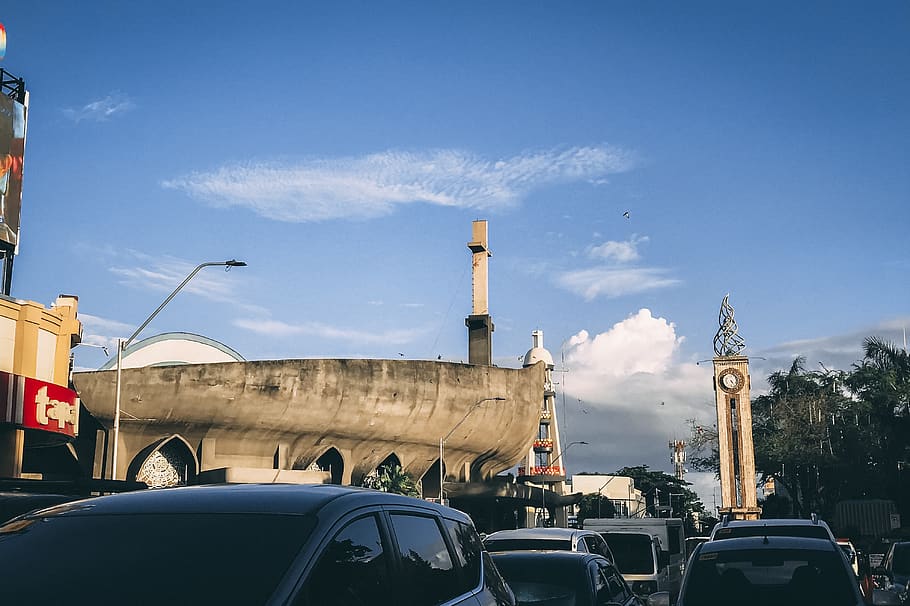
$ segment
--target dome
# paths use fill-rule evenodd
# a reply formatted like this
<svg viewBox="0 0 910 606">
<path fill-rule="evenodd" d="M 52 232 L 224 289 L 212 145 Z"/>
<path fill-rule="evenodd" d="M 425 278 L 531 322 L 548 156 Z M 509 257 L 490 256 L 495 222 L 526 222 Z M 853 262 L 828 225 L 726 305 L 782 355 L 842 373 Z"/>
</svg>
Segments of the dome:
<svg viewBox="0 0 910 606">
<path fill-rule="evenodd" d="M 553 368 L 554 364 L 552 356 L 549 351 L 542 347 L 534 347 L 527 352 L 524 358 L 523 366 L 526 367 L 531 366 L 541 361 L 545 362 L 547 368 Z"/>
</svg>

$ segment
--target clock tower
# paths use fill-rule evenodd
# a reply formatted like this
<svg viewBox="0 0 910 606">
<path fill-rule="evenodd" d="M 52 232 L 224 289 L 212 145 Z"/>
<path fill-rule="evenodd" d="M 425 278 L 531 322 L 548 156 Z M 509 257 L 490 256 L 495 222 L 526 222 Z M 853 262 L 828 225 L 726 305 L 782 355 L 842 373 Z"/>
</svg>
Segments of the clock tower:
<svg viewBox="0 0 910 606">
<path fill-rule="evenodd" d="M 745 346 L 734 320 L 734 310 L 726 295 L 723 300 L 719 316 L 720 327 L 714 339 L 715 356 L 713 360 L 714 374 L 713 386 L 716 400 L 722 504 L 720 514 L 727 514 L 736 519 L 758 519 L 761 511 L 757 504 L 750 390 L 750 381 L 747 356 L 740 355 Z"/>
</svg>

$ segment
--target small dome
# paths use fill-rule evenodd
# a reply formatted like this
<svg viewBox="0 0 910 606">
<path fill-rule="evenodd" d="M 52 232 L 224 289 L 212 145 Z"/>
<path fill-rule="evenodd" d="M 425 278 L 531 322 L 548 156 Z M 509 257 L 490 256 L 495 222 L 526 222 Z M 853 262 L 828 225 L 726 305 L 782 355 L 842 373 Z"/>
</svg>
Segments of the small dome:
<svg viewBox="0 0 910 606">
<path fill-rule="evenodd" d="M 542 347 L 534 347 L 527 352 L 524 358 L 523 367 L 528 367 L 533 365 L 540 361 L 545 362 L 547 368 L 553 368 L 554 364 L 552 356 L 549 351 Z"/>
</svg>

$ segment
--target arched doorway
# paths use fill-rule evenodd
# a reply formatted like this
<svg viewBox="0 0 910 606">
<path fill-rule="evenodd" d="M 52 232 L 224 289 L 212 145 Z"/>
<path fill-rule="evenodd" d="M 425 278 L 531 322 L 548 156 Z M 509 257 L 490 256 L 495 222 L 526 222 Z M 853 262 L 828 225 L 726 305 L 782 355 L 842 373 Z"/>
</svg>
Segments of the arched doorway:
<svg viewBox="0 0 910 606">
<path fill-rule="evenodd" d="M 323 453 L 314 463 L 316 470 L 329 472 L 331 477 L 331 483 L 340 485 L 342 481 L 344 469 L 344 462 L 341 453 L 333 447 Z"/>
<path fill-rule="evenodd" d="M 128 477 L 137 481 L 146 483 L 151 488 L 159 488 L 181 486 L 195 483 L 198 471 L 198 462 L 194 453 L 185 439 L 177 433 L 150 444 L 136 455 L 129 465 Z"/>
</svg>

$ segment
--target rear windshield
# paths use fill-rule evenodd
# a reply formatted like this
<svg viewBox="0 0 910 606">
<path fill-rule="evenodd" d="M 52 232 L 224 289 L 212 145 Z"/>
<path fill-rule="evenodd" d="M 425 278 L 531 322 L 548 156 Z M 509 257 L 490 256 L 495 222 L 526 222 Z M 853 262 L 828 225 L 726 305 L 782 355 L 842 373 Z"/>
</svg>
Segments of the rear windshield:
<svg viewBox="0 0 910 606">
<path fill-rule="evenodd" d="M 483 543 L 489 552 L 496 552 L 516 550 L 557 550 L 564 551 L 572 549 L 571 540 L 549 539 L 504 539 L 488 540 Z"/>
<path fill-rule="evenodd" d="M 102 516 L 64 516 L 17 521 L 0 528 L 0 584 L 5 604 L 90 604 L 98 601 L 122 604 L 183 604 L 204 597 L 204 602 L 214 604 L 263 604 L 269 597 L 314 528 L 314 519 L 305 515 L 201 514 L 138 514 Z"/>
<path fill-rule="evenodd" d="M 650 535 L 627 534 L 601 533 L 613 553 L 615 560 L 615 564 L 621 574 L 655 574 L 655 565 L 651 539 Z"/>
<path fill-rule="evenodd" d="M 686 572 L 687 578 L 684 597 L 686 606 L 724 606 L 732 604 L 823 604 L 827 606 L 855 606 L 858 595 L 853 586 L 855 581 L 845 567 L 842 556 L 836 552 L 807 550 L 744 549 L 728 552 L 701 552 L 697 558 L 690 561 Z"/>
<path fill-rule="evenodd" d="M 830 539 L 831 538 L 827 530 L 823 526 L 807 525 L 789 525 L 785 526 L 764 525 L 760 526 L 744 526 L 730 527 L 718 529 L 713 538 L 714 540 L 743 537 L 762 536 L 783 536 L 807 538 L 815 538 Z"/>
</svg>

